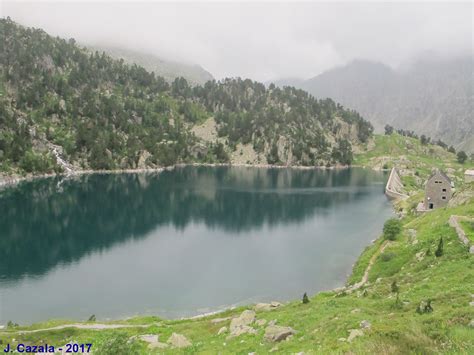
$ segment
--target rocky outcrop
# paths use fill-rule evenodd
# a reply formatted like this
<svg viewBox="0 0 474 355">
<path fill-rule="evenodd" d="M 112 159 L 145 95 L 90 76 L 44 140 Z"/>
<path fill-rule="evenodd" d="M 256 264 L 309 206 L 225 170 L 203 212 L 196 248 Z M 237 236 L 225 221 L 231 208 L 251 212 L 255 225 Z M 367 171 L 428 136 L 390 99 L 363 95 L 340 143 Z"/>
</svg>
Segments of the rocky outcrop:
<svg viewBox="0 0 474 355">
<path fill-rule="evenodd" d="M 255 320 L 255 312 L 251 310 L 245 310 L 240 316 L 232 319 L 230 325 L 229 330 L 230 328 L 230 333 L 229 338 L 239 336 L 246 333 L 255 334 L 256 330 L 250 326 Z"/>
<path fill-rule="evenodd" d="M 470 241 L 467 237 L 465 232 L 459 222 L 462 220 L 466 221 L 470 221 L 474 222 L 474 219 L 468 218 L 468 217 L 452 215 L 449 219 L 449 225 L 455 229 L 459 239 L 462 243 L 468 247 L 470 254 L 474 254 L 474 243 Z"/>
<path fill-rule="evenodd" d="M 176 348 L 185 348 L 191 346 L 192 344 L 184 335 L 176 333 L 172 333 L 171 337 L 168 339 L 167 343 Z"/>
<path fill-rule="evenodd" d="M 257 311 L 268 311 L 273 310 L 281 306 L 283 304 L 273 301 L 275 302 L 267 303 L 259 303 L 255 305 L 254 310 Z"/>
<path fill-rule="evenodd" d="M 264 339 L 268 341 L 274 342 L 278 342 L 284 340 L 293 335 L 296 334 L 296 331 L 290 327 L 281 326 L 275 325 L 269 325 L 265 330 Z"/>
</svg>

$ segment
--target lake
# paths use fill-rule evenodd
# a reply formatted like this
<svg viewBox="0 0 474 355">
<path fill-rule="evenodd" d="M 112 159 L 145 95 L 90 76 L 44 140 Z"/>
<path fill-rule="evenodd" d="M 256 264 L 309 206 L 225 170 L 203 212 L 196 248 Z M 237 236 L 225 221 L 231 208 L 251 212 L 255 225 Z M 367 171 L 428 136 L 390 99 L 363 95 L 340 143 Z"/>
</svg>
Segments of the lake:
<svg viewBox="0 0 474 355">
<path fill-rule="evenodd" d="M 0 325 L 10 320 L 24 324 L 55 318 L 85 320 L 94 313 L 98 319 L 113 319 L 149 314 L 172 318 L 187 317 L 231 306 L 263 301 L 284 301 L 301 298 L 304 292 L 311 294 L 343 285 L 355 261 L 366 246 L 381 233 L 383 222 L 393 214 L 391 205 L 383 193 L 388 174 L 359 168 L 336 170 L 310 170 L 231 167 L 185 167 L 159 173 L 115 174 L 98 174 L 34 180 L 0 192 Z"/>
</svg>

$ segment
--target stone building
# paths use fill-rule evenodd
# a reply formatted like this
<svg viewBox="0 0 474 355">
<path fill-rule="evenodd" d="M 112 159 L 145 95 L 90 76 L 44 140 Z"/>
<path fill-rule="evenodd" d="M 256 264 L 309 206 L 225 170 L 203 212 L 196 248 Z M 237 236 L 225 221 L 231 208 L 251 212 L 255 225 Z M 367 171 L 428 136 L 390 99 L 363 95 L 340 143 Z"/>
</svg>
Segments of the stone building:
<svg viewBox="0 0 474 355">
<path fill-rule="evenodd" d="M 452 196 L 452 187 L 450 178 L 444 173 L 437 169 L 429 178 L 426 184 L 425 191 L 424 206 L 425 210 L 429 210 L 437 208 L 446 206 L 448 202 Z"/>
</svg>

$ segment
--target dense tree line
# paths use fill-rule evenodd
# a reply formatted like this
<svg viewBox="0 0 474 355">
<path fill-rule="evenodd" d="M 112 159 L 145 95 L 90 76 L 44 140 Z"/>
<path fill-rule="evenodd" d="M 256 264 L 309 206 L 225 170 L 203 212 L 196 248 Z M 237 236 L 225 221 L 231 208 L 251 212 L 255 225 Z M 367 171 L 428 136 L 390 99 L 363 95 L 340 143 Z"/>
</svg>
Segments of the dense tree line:
<svg viewBox="0 0 474 355">
<path fill-rule="evenodd" d="M 125 64 L 123 60 L 115 60 L 103 53 L 92 53 L 76 45 L 75 41 L 51 37 L 42 30 L 22 27 L 7 19 L 0 19 L 0 28 L 0 169 L 5 171 L 18 170 L 30 172 L 60 171 L 50 147 L 61 147 L 62 157 L 81 168 L 103 169 L 134 168 L 140 165 L 159 166 L 191 161 L 227 162 L 231 151 L 240 143 L 253 145 L 255 151 L 265 154 L 268 162 L 280 164 L 281 136 L 285 138 L 285 149 L 293 152 L 294 164 L 310 165 L 337 162 L 349 164 L 352 156 L 351 143 L 340 131 L 344 123 L 357 133 L 357 142 L 364 142 L 372 135 L 373 127 L 356 112 L 347 110 L 330 99 L 318 100 L 302 90 L 288 87 L 282 89 L 249 80 L 229 79 L 208 82 L 202 86 L 190 86 L 183 77 L 170 83 L 139 66 Z M 193 125 L 201 123 L 211 116 L 215 118 L 219 135 L 226 144 L 205 141 L 207 154 L 195 154 L 193 148 L 201 140 L 190 131 Z"/>
</svg>

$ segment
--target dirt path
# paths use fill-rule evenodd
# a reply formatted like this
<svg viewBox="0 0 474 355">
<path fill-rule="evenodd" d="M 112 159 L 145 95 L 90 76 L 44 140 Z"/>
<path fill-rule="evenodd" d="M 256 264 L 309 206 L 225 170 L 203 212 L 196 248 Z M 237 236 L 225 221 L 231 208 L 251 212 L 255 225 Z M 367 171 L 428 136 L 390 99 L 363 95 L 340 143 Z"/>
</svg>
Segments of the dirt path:
<svg viewBox="0 0 474 355">
<path fill-rule="evenodd" d="M 379 249 L 371 258 L 366 269 L 362 278 L 361 281 L 353 285 L 347 289 L 346 288 L 346 292 L 352 292 L 358 289 L 364 285 L 368 280 L 369 273 L 373 264 L 374 264 L 377 257 L 382 253 L 383 253 L 386 248 L 389 244 L 389 240 L 385 240 L 387 241 L 384 241 Z"/>
<path fill-rule="evenodd" d="M 104 330 L 126 328 L 147 328 L 156 325 L 160 325 L 160 323 L 152 323 L 144 325 L 137 325 L 115 324 L 82 324 L 79 323 L 75 324 L 66 324 L 54 327 L 37 329 L 33 330 L 26 330 L 24 331 L 20 330 L 13 333 L 20 334 L 28 334 L 41 332 L 48 331 L 60 330 L 68 328 L 84 329 L 89 330 Z"/>
</svg>

